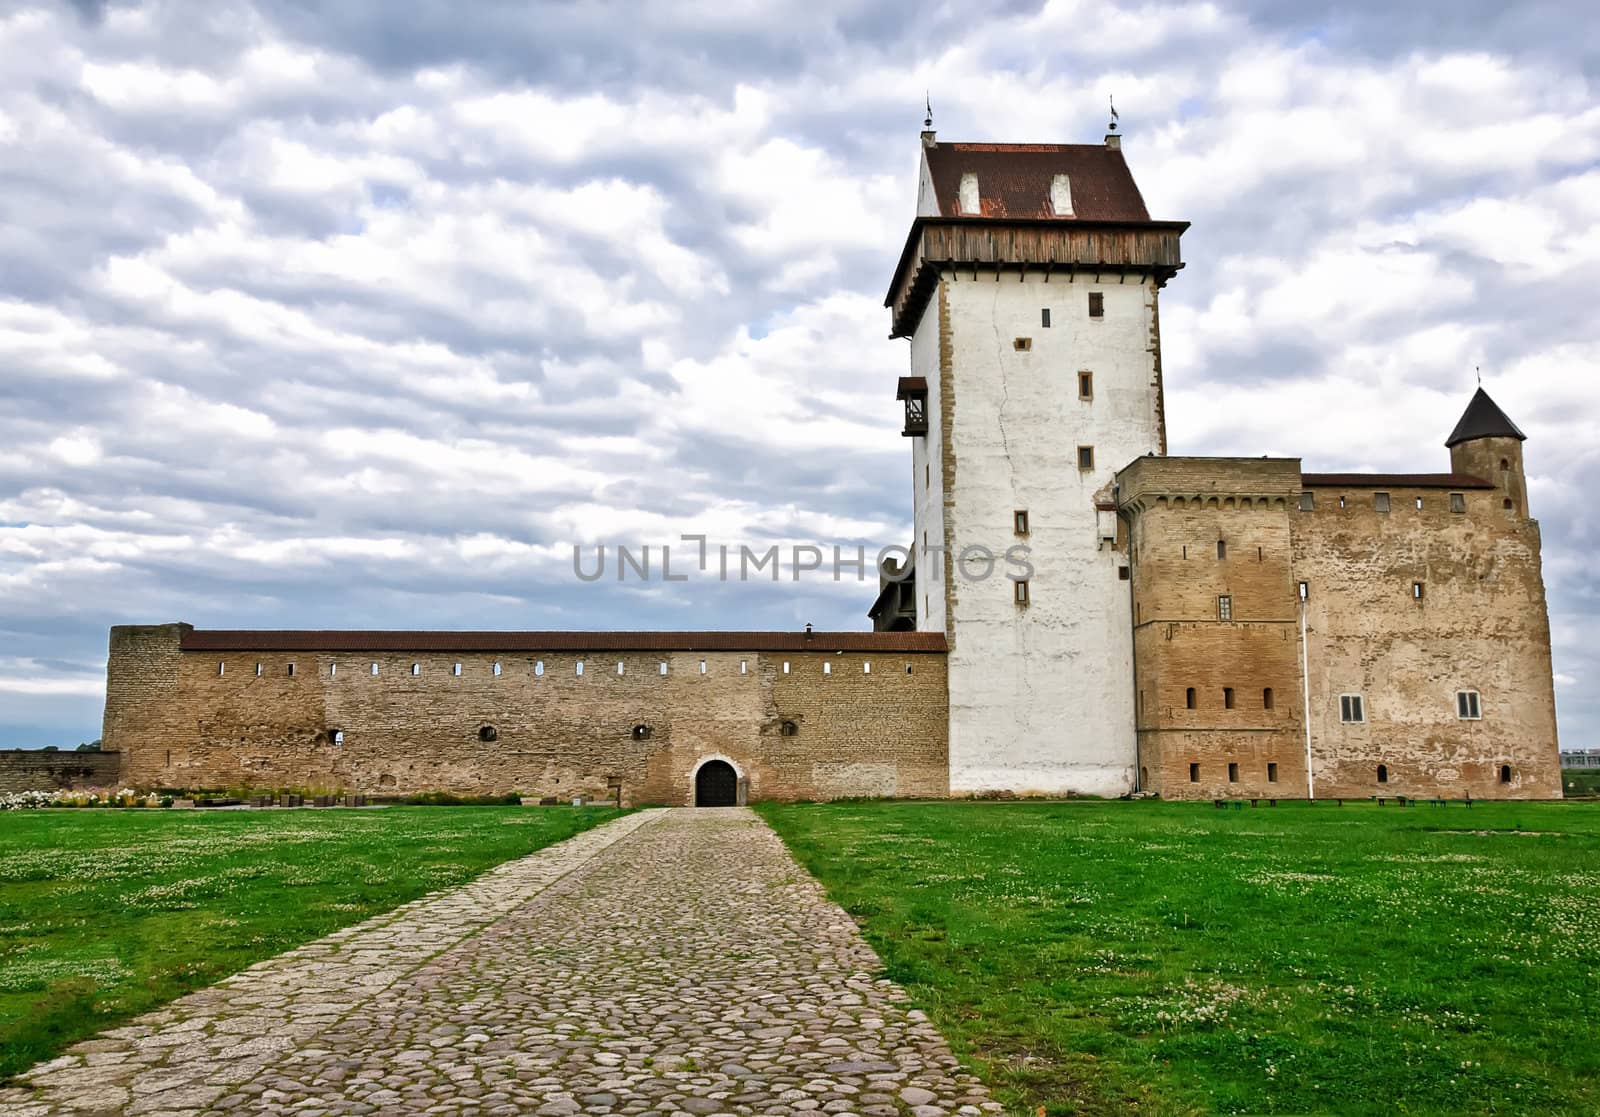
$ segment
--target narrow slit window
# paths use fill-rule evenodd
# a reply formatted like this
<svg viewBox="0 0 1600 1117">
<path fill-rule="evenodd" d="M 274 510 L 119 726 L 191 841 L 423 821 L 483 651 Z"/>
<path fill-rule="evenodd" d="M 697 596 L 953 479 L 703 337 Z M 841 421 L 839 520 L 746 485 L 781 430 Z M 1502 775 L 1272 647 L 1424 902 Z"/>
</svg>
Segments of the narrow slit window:
<svg viewBox="0 0 1600 1117">
<path fill-rule="evenodd" d="M 545 672 L 544 660 L 537 660 L 534 666 L 534 673 L 536 677 L 542 677 Z"/>
<path fill-rule="evenodd" d="M 1228 767 L 1228 779 L 1230 783 L 1238 782 L 1238 762 L 1229 762 Z"/>
<path fill-rule="evenodd" d="M 287 666 L 287 674 L 292 677 L 296 674 L 295 664 L 291 662 Z"/>
<path fill-rule="evenodd" d="M 263 674 L 263 664 L 258 661 L 255 665 L 255 675 L 260 678 Z"/>
<path fill-rule="evenodd" d="M 1030 590 L 1029 581 L 1024 579 L 1019 579 L 1014 582 L 1014 600 L 1017 605 L 1027 605 L 1030 600 Z"/>
<path fill-rule="evenodd" d="M 1051 324 L 1051 312 L 1049 308 L 1041 308 L 1041 326 L 1044 328 L 1050 328 Z"/>
<path fill-rule="evenodd" d="M 668 674 L 668 667 L 667 662 L 663 661 L 658 664 L 658 671 L 659 675 L 664 676 Z"/>
<path fill-rule="evenodd" d="M 379 675 L 379 665 L 376 661 L 370 664 L 370 674 L 375 677 Z"/>
<path fill-rule="evenodd" d="M 913 664 L 908 662 L 905 666 L 906 666 L 906 675 L 913 675 Z"/>
<path fill-rule="evenodd" d="M 790 661 L 784 661 L 782 665 L 782 673 L 786 675 L 790 673 Z"/>
<path fill-rule="evenodd" d="M 870 661 L 863 661 L 863 674 L 871 674 L 871 666 Z"/>
<path fill-rule="evenodd" d="M 452 667 L 452 675 L 458 677 L 462 675 L 462 664 L 459 662 L 455 662 Z"/>
<path fill-rule="evenodd" d="M 747 674 L 747 660 L 741 660 L 739 669 L 741 675 Z"/>
<path fill-rule="evenodd" d="M 1278 781 L 1278 764 L 1275 762 L 1269 762 L 1267 766 L 1267 779 L 1269 783 L 1274 783 Z"/>
<path fill-rule="evenodd" d="M 581 677 L 584 673 L 584 663 L 581 659 L 576 661 L 575 666 L 575 674 Z"/>
<path fill-rule="evenodd" d="M 1018 510 L 1014 512 L 1014 532 L 1018 535 L 1025 535 L 1029 534 L 1029 513 L 1025 510 Z"/>
<path fill-rule="evenodd" d="M 708 670 L 707 661 L 703 659 L 699 661 L 699 673 L 702 675 L 706 675 Z"/>
<path fill-rule="evenodd" d="M 1196 708 L 1196 699 L 1197 693 L 1195 687 L 1188 687 L 1185 693 L 1185 704 L 1186 708 L 1192 710 Z"/>
<path fill-rule="evenodd" d="M 1269 710 L 1274 709 L 1274 695 L 1272 687 L 1267 687 L 1263 689 L 1263 708 Z"/>
<path fill-rule="evenodd" d="M 1424 584 L 1420 582 L 1414 582 L 1412 588 L 1412 593 L 1414 600 L 1421 601 L 1424 596 Z"/>
<path fill-rule="evenodd" d="M 225 674 L 225 662 L 219 661 L 217 670 L 217 674 L 220 676 Z"/>
<path fill-rule="evenodd" d="M 1091 446 L 1078 446 L 1077 453 L 1078 468 L 1082 471 L 1088 471 L 1094 469 L 1094 448 Z"/>
<path fill-rule="evenodd" d="M 1223 688 L 1224 702 L 1224 709 L 1231 709 L 1235 708 L 1235 693 L 1233 688 L 1229 687 Z"/>
<path fill-rule="evenodd" d="M 1512 781 L 1512 773 L 1509 765 L 1501 765 L 1499 772 L 1499 782 L 1502 784 L 1510 784 Z"/>
<path fill-rule="evenodd" d="M 831 675 L 831 662 L 824 661 L 823 666 L 823 675 Z"/>
<path fill-rule="evenodd" d="M 1104 292 L 1088 292 L 1088 314 L 1090 318 L 1104 318 Z"/>
<path fill-rule="evenodd" d="M 1379 784 L 1387 784 L 1389 775 L 1387 765 L 1379 764 L 1376 770 L 1376 779 Z"/>
<path fill-rule="evenodd" d="M 1093 374 L 1089 371 L 1079 371 L 1078 376 L 1078 396 L 1080 400 L 1093 400 Z"/>
<path fill-rule="evenodd" d="M 1219 539 L 1216 546 L 1217 559 L 1222 560 L 1226 559 L 1227 550 L 1226 549 L 1226 541 Z"/>
<path fill-rule="evenodd" d="M 413 663 L 410 670 L 410 674 L 414 677 L 420 676 L 421 672 L 421 668 L 420 663 Z"/>
<path fill-rule="evenodd" d="M 1189 782 L 1194 783 L 1199 782 L 1200 776 L 1200 767 L 1198 763 L 1189 763 Z"/>
<path fill-rule="evenodd" d="M 329 663 L 329 676 L 332 677 L 337 674 L 338 665 L 336 661 Z"/>
<path fill-rule="evenodd" d="M 1423 509 L 1423 498 L 1419 496 L 1415 498 L 1415 508 L 1419 511 Z"/>
<path fill-rule="evenodd" d="M 623 661 L 618 661 L 617 666 L 617 670 L 616 672 L 618 676 L 623 676 L 625 673 L 625 666 Z"/>
<path fill-rule="evenodd" d="M 495 662 L 492 667 L 492 674 L 497 677 L 502 674 L 502 664 L 499 662 Z"/>
</svg>

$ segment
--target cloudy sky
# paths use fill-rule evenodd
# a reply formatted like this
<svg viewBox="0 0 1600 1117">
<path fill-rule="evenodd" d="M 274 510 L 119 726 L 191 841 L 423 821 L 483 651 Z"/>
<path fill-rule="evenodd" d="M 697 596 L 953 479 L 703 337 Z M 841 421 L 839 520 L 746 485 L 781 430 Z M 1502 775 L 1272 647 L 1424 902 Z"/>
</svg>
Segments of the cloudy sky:
<svg viewBox="0 0 1600 1117">
<path fill-rule="evenodd" d="M 912 212 L 924 90 L 942 139 L 1096 142 L 1115 93 L 1129 160 L 1155 217 L 1191 220 L 1185 270 L 1164 294 L 1163 328 L 1172 452 L 1302 455 L 1309 469 L 1443 470 L 1442 441 L 1471 393 L 1474 371 L 1526 433 L 1532 507 L 1544 532 L 1563 744 L 1600 746 L 1600 580 L 1589 560 L 1600 530 L 1600 325 L 1600 37 L 1589 0 L 1340 3 L 1321 16 L 1297 0 L 1240 3 L 859 4 L 840 0 L 704 0 L 674 5 L 268 0 L 133 4 L 0 5 L 0 745 L 70 743 L 98 735 L 107 625 L 183 619 L 202 627 L 863 627 L 873 584 L 580 584 L 571 573 L 574 541 L 669 542 L 688 531 L 737 544 L 811 540 L 873 548 L 909 537 L 910 468 L 892 390 L 908 359 L 880 303 Z"/>
</svg>

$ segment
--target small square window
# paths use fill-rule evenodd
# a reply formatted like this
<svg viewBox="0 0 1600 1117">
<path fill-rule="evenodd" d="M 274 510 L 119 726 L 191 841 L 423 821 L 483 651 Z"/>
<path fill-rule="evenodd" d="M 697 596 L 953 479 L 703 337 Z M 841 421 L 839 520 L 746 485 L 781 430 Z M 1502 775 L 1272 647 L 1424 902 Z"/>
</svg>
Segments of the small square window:
<svg viewBox="0 0 1600 1117">
<path fill-rule="evenodd" d="M 1299 496 L 1299 510 L 1304 511 L 1314 511 L 1315 505 L 1315 500 L 1314 493 L 1310 492 L 1302 492 Z"/>
<path fill-rule="evenodd" d="M 1221 621 L 1232 621 L 1232 610 L 1231 595 L 1220 595 L 1218 598 L 1218 619 Z"/>
<path fill-rule="evenodd" d="M 1018 351 L 1031 351 L 1031 338 L 1027 337 L 1015 337 L 1013 343 L 1014 349 Z"/>
<path fill-rule="evenodd" d="M 1030 600 L 1030 586 L 1028 580 L 1016 580 L 1014 583 L 1014 600 L 1017 605 L 1027 605 Z"/>
<path fill-rule="evenodd" d="M 1094 450 L 1092 446 L 1079 446 L 1077 450 L 1078 466 L 1081 471 L 1088 471 L 1094 469 Z"/>
<path fill-rule="evenodd" d="M 1390 510 L 1390 494 L 1386 492 L 1377 492 L 1374 497 L 1374 502 L 1375 510 L 1380 513 L 1388 513 Z"/>
<path fill-rule="evenodd" d="M 1049 308 L 1041 308 L 1041 326 L 1048 329 L 1051 325 L 1051 312 Z"/>
<path fill-rule="evenodd" d="M 1130 569 L 1127 565 L 1118 566 L 1118 572 L 1119 580 L 1126 581 L 1130 580 Z"/>
<path fill-rule="evenodd" d="M 1463 493 L 1449 493 L 1449 502 L 1450 512 L 1458 514 L 1465 513 L 1466 509 L 1465 497 Z"/>
<path fill-rule="evenodd" d="M 1459 691 L 1456 695 L 1458 718 L 1465 720 L 1477 720 L 1481 718 L 1480 701 L 1479 693 L 1475 691 Z"/>
<path fill-rule="evenodd" d="M 1029 516 L 1027 510 L 1018 510 L 1014 512 L 1014 532 L 1019 535 L 1025 535 L 1029 534 Z"/>
<path fill-rule="evenodd" d="M 1089 292 L 1088 297 L 1088 313 L 1090 318 L 1104 318 L 1104 294 L 1100 292 Z"/>
<path fill-rule="evenodd" d="M 1093 373 L 1089 371 L 1079 371 L 1078 376 L 1078 396 L 1080 400 L 1093 400 Z"/>
<path fill-rule="evenodd" d="M 1198 763 L 1189 763 L 1189 782 L 1194 783 L 1199 782 L 1200 776 L 1200 767 Z"/>
<path fill-rule="evenodd" d="M 1362 696 L 1355 694 L 1340 695 L 1340 705 L 1341 723 L 1364 723 L 1364 705 Z"/>
</svg>

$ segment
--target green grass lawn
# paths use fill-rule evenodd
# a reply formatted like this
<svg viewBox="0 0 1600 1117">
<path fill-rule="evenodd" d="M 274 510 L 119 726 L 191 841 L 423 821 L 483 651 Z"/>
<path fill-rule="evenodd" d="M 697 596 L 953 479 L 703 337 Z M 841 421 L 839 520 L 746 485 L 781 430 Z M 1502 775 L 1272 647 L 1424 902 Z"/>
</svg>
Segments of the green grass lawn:
<svg viewBox="0 0 1600 1117">
<path fill-rule="evenodd" d="M 1298 805 L 1238 810 L 1152 801 L 1128 803 L 895 803 L 763 805 L 760 811 L 863 928 L 887 966 L 1010 1106 L 1056 1113 L 1594 1114 L 1600 1107 L 1600 810 L 1589 804 L 1489 804 L 1412 807 Z"/>
<path fill-rule="evenodd" d="M 276 954 L 440 888 L 460 884 L 493 865 L 531 852 L 617 815 L 602 808 L 398 807 L 378 810 L 268 811 L 70 810 L 0 812 L 0 1079 L 51 1055 L 71 1042 Z"/>
</svg>

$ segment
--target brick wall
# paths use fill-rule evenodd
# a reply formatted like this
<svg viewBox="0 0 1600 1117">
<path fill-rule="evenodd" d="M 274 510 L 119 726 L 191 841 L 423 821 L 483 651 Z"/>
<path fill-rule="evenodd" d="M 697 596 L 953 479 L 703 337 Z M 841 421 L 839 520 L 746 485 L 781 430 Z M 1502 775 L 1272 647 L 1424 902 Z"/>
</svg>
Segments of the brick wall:
<svg viewBox="0 0 1600 1117">
<path fill-rule="evenodd" d="M 947 790 L 945 657 L 942 653 L 624 652 L 593 653 L 177 652 L 177 626 L 114 633 L 108 686 L 107 743 L 128 755 L 127 781 L 137 786 L 322 788 L 393 794 L 420 791 L 609 797 L 617 780 L 628 803 L 690 804 L 694 769 L 707 758 L 726 759 L 747 780 L 751 800 L 889 795 L 942 796 Z M 126 682 L 153 665 L 163 681 L 139 689 Z M 783 722 L 793 722 L 798 732 L 784 736 Z"/>
<path fill-rule="evenodd" d="M 1401 795 L 1494 798 L 1560 797 L 1549 639 L 1536 522 L 1527 519 L 1516 443 L 1489 448 L 1507 462 L 1494 488 L 1460 489 L 1466 511 L 1453 512 L 1448 489 L 1387 486 L 1315 487 L 1313 509 L 1300 509 L 1301 477 L 1296 459 L 1143 459 L 1120 474 L 1122 507 L 1130 522 L 1142 786 L 1168 797 L 1304 796 L 1307 719 L 1317 796 Z M 1458 718 L 1456 692 L 1478 692 L 1482 718 Z M 1362 696 L 1364 721 L 1341 721 L 1340 695 Z M 1305 648 L 1302 654 L 1298 582 L 1308 583 Z M 1218 616 L 1221 595 L 1230 596 L 1232 620 Z M 1235 691 L 1232 710 L 1221 700 L 1226 687 Z M 1388 495 L 1388 511 L 1380 511 L 1379 491 Z"/>
<path fill-rule="evenodd" d="M 0 792 L 89 788 L 111 788 L 119 785 L 121 756 L 113 752 L 86 752 L 7 749 L 0 751 Z"/>
</svg>

